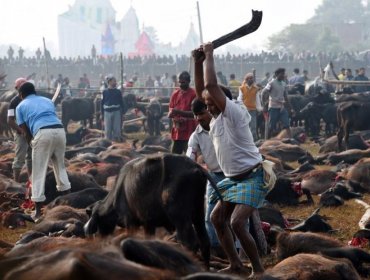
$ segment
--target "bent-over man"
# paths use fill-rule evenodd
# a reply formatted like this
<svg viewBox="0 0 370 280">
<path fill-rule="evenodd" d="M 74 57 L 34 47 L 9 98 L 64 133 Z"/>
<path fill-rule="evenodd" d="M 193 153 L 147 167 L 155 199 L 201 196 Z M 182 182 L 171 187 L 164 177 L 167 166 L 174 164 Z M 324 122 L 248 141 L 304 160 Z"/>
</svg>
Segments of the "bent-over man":
<svg viewBox="0 0 370 280">
<path fill-rule="evenodd" d="M 18 90 L 22 102 L 16 107 L 16 116 L 17 124 L 21 127 L 23 134 L 31 145 L 32 149 L 32 193 L 31 200 L 35 202 L 36 207 L 35 220 L 41 216 L 41 207 L 46 198 L 45 195 L 45 181 L 49 160 L 51 160 L 57 185 L 57 190 L 63 194 L 69 193 L 71 187 L 66 170 L 64 160 L 66 145 L 66 136 L 65 131 L 61 123 L 56 114 L 54 105 L 50 99 L 36 95 L 35 88 L 33 83 L 25 82 Z"/>
</svg>

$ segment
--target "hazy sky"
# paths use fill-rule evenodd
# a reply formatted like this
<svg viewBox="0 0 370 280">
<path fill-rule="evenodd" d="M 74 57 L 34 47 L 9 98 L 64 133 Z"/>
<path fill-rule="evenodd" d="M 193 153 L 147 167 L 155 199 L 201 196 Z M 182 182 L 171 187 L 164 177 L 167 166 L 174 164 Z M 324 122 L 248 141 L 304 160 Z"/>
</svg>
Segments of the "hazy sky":
<svg viewBox="0 0 370 280">
<path fill-rule="evenodd" d="M 199 0 L 204 40 L 210 41 L 241 26 L 249 21 L 251 17 L 251 8 L 264 11 L 262 25 L 255 33 L 235 42 L 236 45 L 246 48 L 255 48 L 258 52 L 266 42 L 268 37 L 275 32 L 279 31 L 291 23 L 303 23 L 314 14 L 315 10 L 324 0 L 229 0 L 225 1 L 215 0 Z M 68 5 L 72 5 L 76 0 L 1 0 L 0 17 L 0 45 L 9 44 L 16 44 L 28 49 L 35 49 L 42 46 L 42 37 L 45 36 L 48 47 L 55 50 L 58 48 L 57 23 L 57 16 L 68 10 Z M 165 43 L 170 42 L 175 45 L 185 38 L 192 20 L 198 32 L 198 26 L 196 6 L 196 1 L 188 0 L 111 0 L 112 5 L 116 9 L 117 21 L 121 19 L 128 9 L 131 3 L 138 15 L 140 27 L 149 25 L 155 27 L 160 41 Z"/>
</svg>

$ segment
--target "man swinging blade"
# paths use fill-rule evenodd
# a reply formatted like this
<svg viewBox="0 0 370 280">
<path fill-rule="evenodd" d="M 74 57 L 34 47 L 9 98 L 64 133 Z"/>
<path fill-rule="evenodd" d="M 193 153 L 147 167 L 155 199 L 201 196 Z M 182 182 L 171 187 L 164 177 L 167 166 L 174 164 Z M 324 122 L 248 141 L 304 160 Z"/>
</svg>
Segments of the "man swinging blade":
<svg viewBox="0 0 370 280">
<path fill-rule="evenodd" d="M 209 135 L 213 144 L 218 162 L 226 178 L 217 184 L 223 199 L 222 203 L 211 193 L 210 200 L 217 203 L 211 215 L 211 220 L 216 229 L 218 238 L 230 262 L 229 266 L 224 272 L 243 274 L 248 270 L 243 266 L 235 248 L 230 227 L 240 241 L 243 249 L 250 259 L 254 275 L 264 272 L 263 265 L 259 257 L 255 241 L 245 228 L 246 222 L 262 204 L 270 186 L 265 181 L 263 170 L 263 159 L 254 143 L 249 127 L 250 116 L 245 107 L 227 98 L 227 88 L 218 85 L 214 66 L 213 49 L 253 32 L 258 29 L 262 19 L 262 12 L 253 11 L 253 16 L 250 23 L 210 43 L 204 44 L 192 52 L 195 66 L 194 72 L 197 97 L 205 102 L 207 109 L 213 117 L 210 123 Z"/>
</svg>

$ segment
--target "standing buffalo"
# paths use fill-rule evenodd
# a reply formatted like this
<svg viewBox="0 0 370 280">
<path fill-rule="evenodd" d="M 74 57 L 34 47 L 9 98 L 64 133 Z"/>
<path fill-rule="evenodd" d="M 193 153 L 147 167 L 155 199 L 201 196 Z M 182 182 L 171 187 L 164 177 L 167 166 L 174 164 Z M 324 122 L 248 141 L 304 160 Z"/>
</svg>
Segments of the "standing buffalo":
<svg viewBox="0 0 370 280">
<path fill-rule="evenodd" d="M 160 102 L 156 99 L 152 99 L 146 109 L 147 120 L 147 124 L 150 137 L 151 136 L 159 136 L 160 134 L 161 124 L 160 120 L 161 120 L 163 114 L 162 110 L 162 106 Z"/>
<path fill-rule="evenodd" d="M 345 148 L 348 149 L 349 143 L 349 135 L 351 130 L 363 130 L 370 129 L 370 121 L 369 123 L 370 115 L 370 103 L 366 103 L 354 101 L 350 101 L 348 102 L 344 102 L 339 104 L 337 110 L 337 117 L 339 129 L 337 134 L 338 140 L 338 148 L 342 150 L 342 141 L 344 135 Z"/>
<path fill-rule="evenodd" d="M 84 125 L 86 126 L 86 120 L 89 120 L 90 128 L 94 127 L 93 126 L 94 108 L 94 101 L 90 98 L 75 98 L 71 98 L 63 100 L 61 105 L 62 109 L 62 122 L 65 129 L 67 130 L 67 127 L 70 120 L 77 121 L 84 121 Z"/>
<path fill-rule="evenodd" d="M 0 102 L 0 135 L 3 135 L 9 138 L 13 136 L 12 135 L 11 129 L 7 122 L 7 115 L 10 102 Z"/>
<path fill-rule="evenodd" d="M 195 252 L 199 244 L 201 252 L 206 264 L 209 265 L 210 245 L 205 227 L 204 206 L 204 198 L 207 179 L 210 179 L 208 173 L 200 166 L 187 157 L 169 154 L 164 154 L 134 159 L 126 164 L 121 170 L 115 186 L 105 199 L 95 204 L 92 209 L 90 219 L 85 226 L 85 235 L 90 235 L 96 232 L 106 235 L 112 233 L 117 225 L 131 229 L 135 229 L 142 225 L 147 234 L 154 235 L 156 227 L 164 227 L 171 232 L 176 229 L 178 240 Z"/>
</svg>

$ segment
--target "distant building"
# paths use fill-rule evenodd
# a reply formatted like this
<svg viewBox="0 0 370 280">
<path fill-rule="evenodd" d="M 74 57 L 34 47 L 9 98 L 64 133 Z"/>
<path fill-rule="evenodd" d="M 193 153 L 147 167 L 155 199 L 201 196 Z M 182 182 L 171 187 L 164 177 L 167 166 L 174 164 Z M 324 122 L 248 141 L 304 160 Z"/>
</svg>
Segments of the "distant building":
<svg viewBox="0 0 370 280">
<path fill-rule="evenodd" d="M 168 54 L 172 53 L 181 54 L 190 54 L 190 50 L 200 45 L 199 37 L 196 33 L 192 22 L 188 34 L 185 40 L 179 47 L 173 48 L 169 45 L 160 44 L 154 46 L 153 40 L 147 32 L 140 32 L 139 21 L 135 9 L 131 6 L 127 12 L 120 21 L 116 22 L 116 12 L 111 4 L 110 0 L 76 0 L 73 6 L 69 7 L 68 11 L 58 16 L 59 54 L 61 56 L 73 57 L 80 56 L 90 56 L 92 46 L 95 45 L 97 55 L 111 55 L 121 52 L 126 56 L 130 54 L 149 55 L 155 52 L 161 54 Z"/>
<path fill-rule="evenodd" d="M 59 52 L 61 56 L 89 56 L 91 53 L 91 46 L 95 44 L 98 56 L 107 52 L 107 28 L 109 27 L 110 36 L 114 37 L 115 44 L 108 47 L 117 52 L 121 51 L 125 54 L 135 50 L 135 44 L 139 37 L 140 32 L 138 25 L 138 21 L 135 10 L 131 7 L 127 13 L 123 18 L 121 22 L 116 23 L 116 12 L 111 4 L 110 0 L 76 0 L 73 6 L 70 6 L 68 11 L 58 16 Z"/>
<path fill-rule="evenodd" d="M 179 46 L 177 49 L 177 53 L 179 54 L 183 54 L 190 55 L 191 50 L 192 50 L 200 46 L 200 38 L 196 32 L 195 31 L 194 25 L 191 21 L 190 26 L 190 27 L 187 35 L 185 39 Z"/>
</svg>

